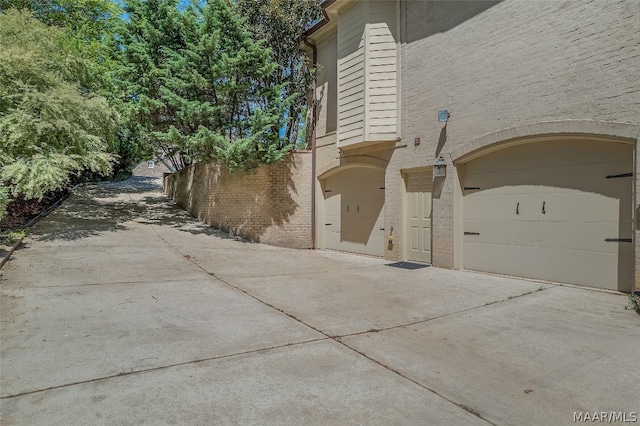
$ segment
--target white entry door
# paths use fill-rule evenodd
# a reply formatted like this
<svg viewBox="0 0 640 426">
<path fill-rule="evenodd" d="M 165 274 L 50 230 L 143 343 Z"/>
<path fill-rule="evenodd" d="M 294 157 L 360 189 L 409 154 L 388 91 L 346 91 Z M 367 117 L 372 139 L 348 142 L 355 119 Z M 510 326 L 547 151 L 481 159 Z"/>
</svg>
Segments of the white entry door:
<svg viewBox="0 0 640 426">
<path fill-rule="evenodd" d="M 431 221 L 432 191 L 432 170 L 410 171 L 404 173 L 405 181 L 405 210 L 404 219 L 405 225 L 404 238 L 405 242 L 404 247 L 405 258 L 408 260 L 431 263 Z"/>
</svg>

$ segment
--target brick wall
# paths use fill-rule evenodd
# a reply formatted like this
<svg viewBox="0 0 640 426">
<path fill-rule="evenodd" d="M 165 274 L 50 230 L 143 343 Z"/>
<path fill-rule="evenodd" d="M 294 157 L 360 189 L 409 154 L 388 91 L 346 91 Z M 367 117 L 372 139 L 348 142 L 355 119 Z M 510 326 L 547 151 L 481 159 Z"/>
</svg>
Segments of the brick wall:
<svg viewBox="0 0 640 426">
<path fill-rule="evenodd" d="M 545 122 L 578 120 L 640 124 L 640 87 L 638 83 L 638 65 L 640 61 L 640 4 L 637 0 L 501 1 L 420 1 L 403 1 L 402 98 L 402 129 L 403 147 L 397 149 L 387 169 L 387 188 L 401 188 L 399 169 L 431 165 L 438 154 L 444 155 L 449 164 L 447 178 L 438 197 L 434 190 L 433 213 L 433 264 L 446 267 L 453 267 L 454 183 L 455 170 L 448 154 L 457 147 L 483 136 L 511 128 Z M 387 222 L 399 222 L 401 218 L 401 191 L 388 191 L 386 201 Z M 451 117 L 445 129 L 437 120 L 438 109 L 449 109 Z M 413 147 L 414 137 L 421 137 L 421 146 Z"/>
<path fill-rule="evenodd" d="M 293 153 L 282 162 L 267 166 L 263 166 L 251 173 L 240 172 L 232 173 L 214 162 L 198 163 L 175 173 L 165 179 L 165 193 L 194 216 L 215 227 L 246 238 L 250 241 L 291 248 L 309 248 L 311 244 L 311 153 L 298 151 Z"/>
<path fill-rule="evenodd" d="M 448 165 L 446 181 L 434 184 L 432 235 L 433 264 L 444 267 L 455 267 L 454 240 L 461 231 L 459 206 L 454 201 L 460 191 L 454 159 L 469 146 L 482 147 L 475 142 L 498 141 L 493 135 L 508 137 L 532 136 L 537 133 L 579 133 L 615 136 L 631 140 L 638 138 L 636 126 L 640 124 L 640 88 L 636 71 L 640 62 L 640 0 L 508 0 L 496 1 L 474 0 L 402 0 L 400 4 L 400 97 L 401 138 L 389 156 L 363 148 L 360 154 L 374 156 L 388 160 L 385 177 L 385 228 L 394 227 L 395 244 L 387 249 L 386 259 L 401 259 L 403 242 L 402 221 L 403 170 L 431 166 L 439 154 L 443 155 Z M 336 101 L 330 88 L 335 87 L 336 34 L 322 35 L 318 42 L 318 58 L 322 71 L 318 75 L 318 174 L 340 163 L 337 159 L 352 152 L 337 149 L 334 119 Z M 448 109 L 452 115 L 446 127 L 436 119 L 439 109 Z M 318 190 L 318 218 L 322 213 L 322 191 Z M 638 276 L 640 281 L 640 250 L 636 250 Z M 421 138 L 420 146 L 414 146 L 415 137 Z M 635 238 L 640 248 L 640 232 Z M 640 167 L 640 153 L 635 167 Z"/>
</svg>

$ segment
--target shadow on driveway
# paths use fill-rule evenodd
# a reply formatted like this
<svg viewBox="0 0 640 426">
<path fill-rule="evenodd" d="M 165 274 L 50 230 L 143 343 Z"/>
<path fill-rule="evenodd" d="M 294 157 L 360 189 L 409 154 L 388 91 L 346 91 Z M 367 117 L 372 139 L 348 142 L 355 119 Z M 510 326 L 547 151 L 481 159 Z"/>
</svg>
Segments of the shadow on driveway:
<svg viewBox="0 0 640 426">
<path fill-rule="evenodd" d="M 69 241 L 107 233 L 127 230 L 131 222 L 169 226 L 194 235 L 203 234 L 220 238 L 246 242 L 245 240 L 214 228 L 204 223 L 194 223 L 193 217 L 162 194 L 161 179 L 137 176 L 121 182 L 88 184 L 76 188 L 71 195 L 39 228 L 35 240 L 46 241 L 65 240 Z"/>
</svg>

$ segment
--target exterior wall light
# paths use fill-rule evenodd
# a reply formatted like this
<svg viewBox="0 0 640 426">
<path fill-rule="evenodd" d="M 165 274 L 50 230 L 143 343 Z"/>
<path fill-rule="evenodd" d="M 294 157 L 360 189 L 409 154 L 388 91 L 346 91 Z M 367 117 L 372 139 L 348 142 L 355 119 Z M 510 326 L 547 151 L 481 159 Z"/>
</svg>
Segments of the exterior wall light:
<svg viewBox="0 0 640 426">
<path fill-rule="evenodd" d="M 434 178 L 445 178 L 446 176 L 446 164 L 443 157 L 441 156 L 439 157 L 438 157 L 433 166 L 433 174 Z"/>
<path fill-rule="evenodd" d="M 450 116 L 450 114 L 448 110 L 439 110 L 438 113 L 438 121 L 441 122 L 447 122 Z"/>
</svg>

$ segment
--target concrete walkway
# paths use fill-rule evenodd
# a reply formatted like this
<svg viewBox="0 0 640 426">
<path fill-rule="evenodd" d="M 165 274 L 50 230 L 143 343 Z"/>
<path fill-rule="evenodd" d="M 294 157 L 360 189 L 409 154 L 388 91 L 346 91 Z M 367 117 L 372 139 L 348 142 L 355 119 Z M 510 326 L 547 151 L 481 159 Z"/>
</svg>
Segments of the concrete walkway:
<svg viewBox="0 0 640 426">
<path fill-rule="evenodd" d="M 640 317 L 624 307 L 627 302 L 623 295 L 429 267 L 412 270 L 394 267 L 384 260 L 322 251 L 297 251 L 243 242 L 198 223 L 160 194 L 156 181 L 139 177 L 124 183 L 83 187 L 40 224 L 0 272 L 2 303 L 0 402 L 2 425 L 322 424 L 537 425 L 574 424 L 574 412 L 623 412 L 628 418 L 640 410 Z"/>
</svg>

